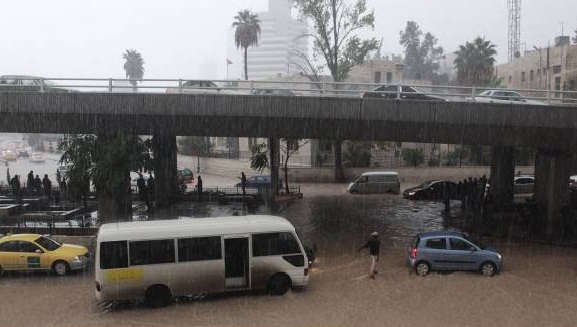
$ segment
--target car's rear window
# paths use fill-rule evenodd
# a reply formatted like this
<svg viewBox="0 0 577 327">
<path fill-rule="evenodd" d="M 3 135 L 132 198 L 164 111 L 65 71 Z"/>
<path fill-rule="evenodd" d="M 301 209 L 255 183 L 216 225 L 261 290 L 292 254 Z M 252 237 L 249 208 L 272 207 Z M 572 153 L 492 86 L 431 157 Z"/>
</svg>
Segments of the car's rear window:
<svg viewBox="0 0 577 327">
<path fill-rule="evenodd" d="M 427 248 L 438 249 L 447 249 L 447 245 L 446 238 L 442 237 L 438 237 L 440 238 L 435 238 L 427 239 L 426 242 L 426 246 Z"/>
</svg>

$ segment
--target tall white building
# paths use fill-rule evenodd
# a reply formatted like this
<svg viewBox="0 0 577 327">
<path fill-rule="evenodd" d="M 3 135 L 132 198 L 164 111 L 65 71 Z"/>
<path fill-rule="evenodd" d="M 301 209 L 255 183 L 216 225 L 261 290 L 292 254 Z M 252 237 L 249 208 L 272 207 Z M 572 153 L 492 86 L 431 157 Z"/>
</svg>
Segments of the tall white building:
<svg viewBox="0 0 577 327">
<path fill-rule="evenodd" d="M 308 56 L 308 40 L 301 36 L 308 32 L 308 28 L 306 22 L 293 18 L 291 14 L 291 0 L 269 0 L 269 11 L 256 13 L 260 21 L 261 33 L 258 46 L 248 48 L 248 75 L 249 79 L 260 79 L 275 78 L 282 76 L 297 74 L 301 71 L 293 64 L 295 59 L 293 54 L 297 51 Z"/>
</svg>

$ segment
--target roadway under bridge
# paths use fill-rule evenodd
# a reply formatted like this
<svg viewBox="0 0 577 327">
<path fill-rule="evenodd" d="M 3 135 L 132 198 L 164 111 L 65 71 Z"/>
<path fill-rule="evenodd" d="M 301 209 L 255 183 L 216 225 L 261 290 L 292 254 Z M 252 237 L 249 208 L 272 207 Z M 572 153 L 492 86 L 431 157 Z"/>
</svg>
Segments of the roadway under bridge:
<svg viewBox="0 0 577 327">
<path fill-rule="evenodd" d="M 460 102 L 436 102 L 335 97 L 294 97 L 214 94 L 74 93 L 0 92 L 0 132 L 45 133 L 105 133 L 123 129 L 142 135 L 154 135 L 160 131 L 169 131 L 171 135 L 330 139 L 336 139 L 486 145 L 493 147 L 490 183 L 499 202 L 506 203 L 513 200 L 514 147 L 529 147 L 537 149 L 535 198 L 542 207 L 546 208 L 549 234 L 553 234 L 562 223 L 559 216 L 560 208 L 569 201 L 568 180 L 571 173 L 571 157 L 577 143 L 577 108 L 551 105 L 547 106 Z"/>
</svg>

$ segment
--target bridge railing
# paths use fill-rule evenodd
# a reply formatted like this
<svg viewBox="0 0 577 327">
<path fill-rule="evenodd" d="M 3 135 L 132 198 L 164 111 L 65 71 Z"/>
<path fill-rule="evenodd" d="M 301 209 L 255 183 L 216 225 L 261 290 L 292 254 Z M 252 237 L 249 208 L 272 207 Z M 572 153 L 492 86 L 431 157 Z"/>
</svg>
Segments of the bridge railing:
<svg viewBox="0 0 577 327">
<path fill-rule="evenodd" d="M 545 104 L 566 105 L 577 105 L 577 91 L 537 89 L 512 89 L 491 87 L 432 85 L 415 83 L 407 84 L 401 82 L 391 83 L 360 83 L 316 81 L 301 77 L 296 77 L 290 80 L 215 80 L 181 79 L 149 79 L 137 80 L 110 78 L 46 78 L 21 76 L 23 77 L 11 77 L 11 80 L 0 80 L 0 92 L 20 91 L 37 92 L 79 92 L 102 93 L 158 93 L 193 94 L 280 95 L 311 96 L 359 98 L 368 93 L 399 99 L 411 99 L 415 90 L 433 96 L 444 98 L 450 101 L 458 101 L 471 102 L 479 101 L 479 94 L 486 90 L 496 89 L 516 92 L 525 100 L 530 100 Z M 388 91 L 379 91 L 374 89 L 384 85 L 389 85 Z"/>
</svg>

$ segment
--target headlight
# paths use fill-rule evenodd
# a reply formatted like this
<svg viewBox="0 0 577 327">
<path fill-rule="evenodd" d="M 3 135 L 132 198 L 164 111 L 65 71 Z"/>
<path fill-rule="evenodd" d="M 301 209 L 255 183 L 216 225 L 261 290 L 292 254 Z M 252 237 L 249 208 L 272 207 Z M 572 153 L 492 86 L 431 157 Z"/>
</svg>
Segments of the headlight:
<svg viewBox="0 0 577 327">
<path fill-rule="evenodd" d="M 417 193 L 413 191 L 414 192 L 409 192 L 408 194 L 409 196 L 413 196 Z"/>
<path fill-rule="evenodd" d="M 502 255 L 498 253 L 496 254 L 498 259 L 501 261 L 502 259 Z"/>
</svg>

